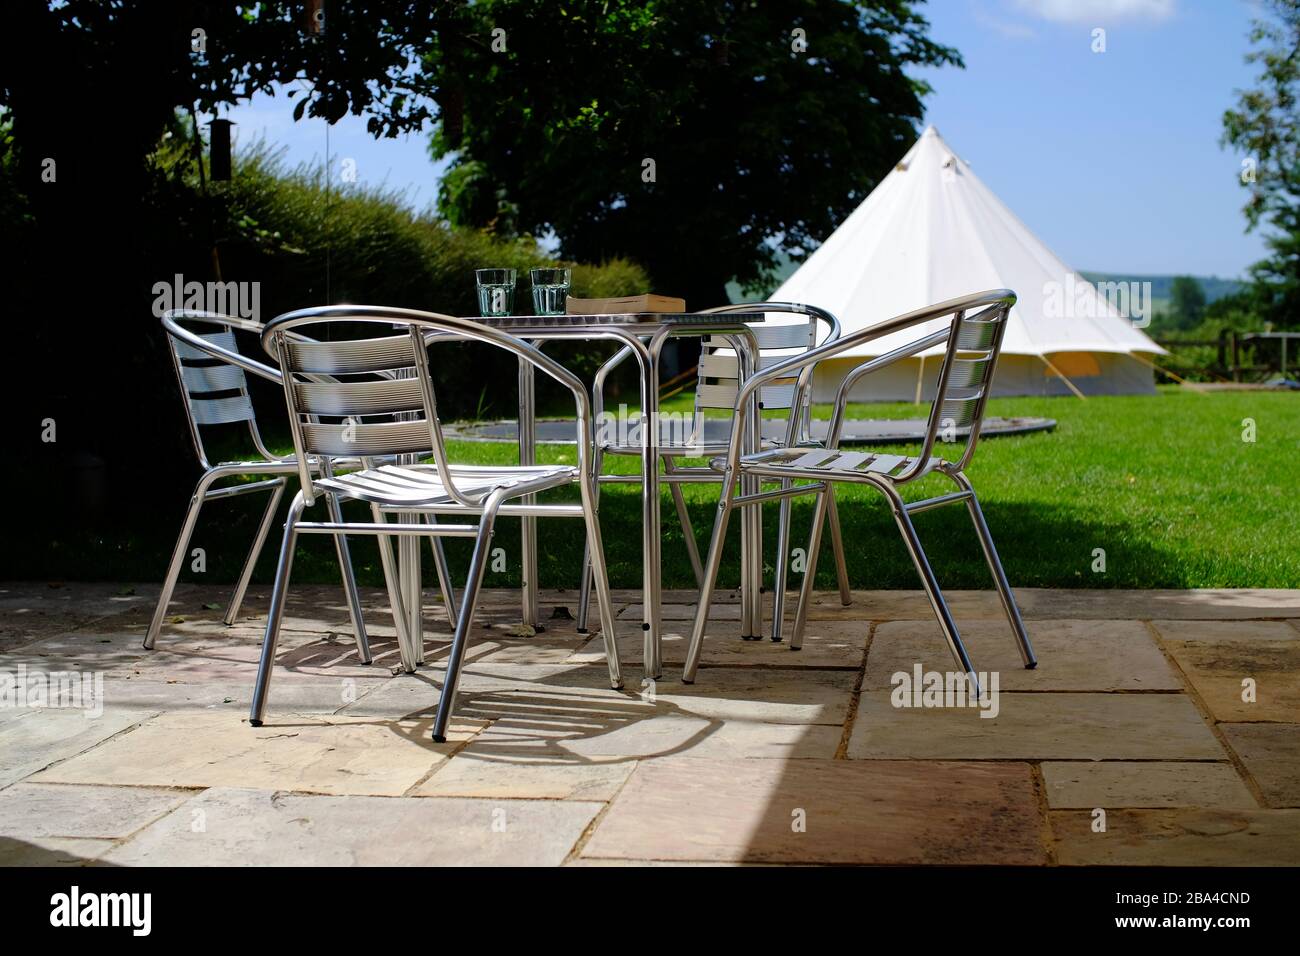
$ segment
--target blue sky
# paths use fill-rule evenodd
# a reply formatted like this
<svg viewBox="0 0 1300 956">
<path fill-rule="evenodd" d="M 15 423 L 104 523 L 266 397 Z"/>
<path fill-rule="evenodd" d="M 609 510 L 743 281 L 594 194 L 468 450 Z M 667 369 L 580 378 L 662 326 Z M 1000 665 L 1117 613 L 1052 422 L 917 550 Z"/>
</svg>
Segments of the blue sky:
<svg viewBox="0 0 1300 956">
<path fill-rule="evenodd" d="M 1252 70 L 1243 61 L 1254 5 L 1248 0 L 933 0 L 922 8 L 932 25 L 932 37 L 961 51 L 967 68 L 925 71 L 936 92 L 927 101 L 927 119 L 1015 213 L 1068 263 L 1078 269 L 1143 274 L 1184 273 L 1235 277 L 1265 252 L 1260 236 L 1244 234 L 1243 189 L 1237 184 L 1242 157 L 1219 148 L 1220 116 L 1234 100 L 1233 90 L 1253 84 Z M 358 181 L 403 189 L 412 205 L 424 208 L 436 198 L 438 170 L 427 156 L 425 135 L 376 142 L 365 132 L 364 120 L 350 117 L 328 130 L 332 157 L 354 159 Z M 285 149 L 289 163 L 319 161 L 326 153 L 326 126 L 322 120 L 293 122 L 291 99 L 263 96 L 229 113 L 240 139 L 261 136 Z M 1097 28 L 1105 30 L 1105 52 L 1092 52 Z"/>
</svg>

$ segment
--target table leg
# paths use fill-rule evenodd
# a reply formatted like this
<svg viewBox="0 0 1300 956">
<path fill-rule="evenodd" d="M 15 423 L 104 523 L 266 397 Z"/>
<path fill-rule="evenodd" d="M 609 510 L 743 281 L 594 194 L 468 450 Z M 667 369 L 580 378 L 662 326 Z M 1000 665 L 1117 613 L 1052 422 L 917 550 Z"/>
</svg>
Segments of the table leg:
<svg viewBox="0 0 1300 956">
<path fill-rule="evenodd" d="M 540 621 L 537 544 L 537 519 L 533 517 L 522 517 L 521 526 L 522 623 L 539 632 L 544 629 Z M 536 428 L 534 366 L 522 357 L 519 361 L 519 395 L 518 432 L 519 460 L 521 465 L 532 465 L 536 463 Z M 524 504 L 536 501 L 536 495 L 526 495 L 519 500 Z"/>
<path fill-rule="evenodd" d="M 407 621 L 407 637 L 410 648 L 410 660 L 417 666 L 424 663 L 424 655 L 422 633 L 422 582 L 420 536 L 404 535 L 398 538 L 399 560 Z M 405 524 L 418 523 L 419 515 L 403 514 L 398 517 L 399 522 Z"/>
<path fill-rule="evenodd" d="M 641 356 L 637 356 L 642 363 L 641 392 L 643 457 L 642 461 L 643 515 L 643 632 L 644 636 L 643 651 L 644 674 L 647 679 L 659 679 L 662 675 L 661 637 L 662 633 L 662 601 L 660 527 L 658 390 L 658 348 L 652 346 L 649 366 Z"/>
</svg>

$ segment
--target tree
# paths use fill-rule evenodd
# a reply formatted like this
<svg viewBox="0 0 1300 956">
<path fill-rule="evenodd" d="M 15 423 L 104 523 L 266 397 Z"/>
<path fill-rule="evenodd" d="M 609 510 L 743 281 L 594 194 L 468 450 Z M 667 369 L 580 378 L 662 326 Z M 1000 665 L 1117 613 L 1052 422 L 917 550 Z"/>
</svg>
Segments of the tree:
<svg viewBox="0 0 1300 956">
<path fill-rule="evenodd" d="M 165 241 L 176 232 L 175 212 L 148 208 L 159 173 L 149 159 L 180 111 L 199 117 L 286 83 L 296 95 L 295 113 L 334 121 L 347 113 L 369 115 L 372 134 L 391 135 L 419 128 L 429 117 L 432 101 L 421 97 L 423 79 L 416 65 L 448 3 L 377 0 L 364 4 L 329 3 L 324 24 L 311 15 L 320 2 L 234 3 L 227 0 L 11 0 L 0 35 L 0 113 L 5 125 L 1 180 L 23 213 L 0 220 L 0 260 L 18 281 L 7 287 L 11 313 L 26 318 L 7 327 L 13 353 L 34 356 L 33 368 L 60 368 L 37 388 L 19 388 L 9 406 L 24 442 L 16 451 L 48 464 L 50 455 L 80 451 L 133 467 L 159 468 L 157 435 L 143 426 L 175 392 L 150 304 L 157 263 L 180 258 Z M 194 279 L 210 279 L 215 256 L 202 255 L 178 264 Z M 58 420 L 58 446 L 41 445 L 31 421 Z M 199 236 L 207 229 L 206 217 L 196 215 L 187 222 Z M 112 394 L 112 418 L 104 414 L 103 399 Z M 258 275 L 224 275 L 223 279 L 260 280 Z M 162 224 L 149 217 L 173 214 Z"/>
<path fill-rule="evenodd" d="M 1192 328 L 1199 325 L 1205 316 L 1206 302 L 1205 292 L 1199 280 L 1189 276 L 1178 276 L 1173 279 L 1170 292 L 1170 317 L 1175 328 L 1182 330 Z"/>
<path fill-rule="evenodd" d="M 907 75 L 914 65 L 961 64 L 957 52 L 927 39 L 928 23 L 904 0 L 846 3 L 836 0 L 760 3 L 755 0 L 575 0 L 562 6 L 525 0 L 486 0 L 456 9 L 453 27 L 441 31 L 424 63 L 431 86 L 438 90 L 440 115 L 431 144 L 433 156 L 452 160 L 440 192 L 441 209 L 453 222 L 507 232 L 556 233 L 564 256 L 591 261 L 622 254 L 647 266 L 659 292 L 685 296 L 689 306 L 704 307 L 725 301 L 724 285 L 734 277 L 750 285 L 768 276 L 780 248 L 797 258 L 819 242 L 862 200 L 914 138 L 928 84 Z"/>
<path fill-rule="evenodd" d="M 1261 65 L 1257 88 L 1239 92 L 1236 107 L 1224 113 L 1222 143 L 1235 147 L 1248 157 L 1240 179 L 1251 195 L 1244 209 L 1250 230 L 1266 222 L 1271 229 L 1265 241 L 1272 255 L 1251 267 L 1252 292 L 1264 318 L 1285 329 L 1300 324 L 1300 0 L 1264 0 L 1268 15 L 1255 21 L 1250 36 L 1255 48 L 1246 56 L 1247 62 Z"/>
</svg>

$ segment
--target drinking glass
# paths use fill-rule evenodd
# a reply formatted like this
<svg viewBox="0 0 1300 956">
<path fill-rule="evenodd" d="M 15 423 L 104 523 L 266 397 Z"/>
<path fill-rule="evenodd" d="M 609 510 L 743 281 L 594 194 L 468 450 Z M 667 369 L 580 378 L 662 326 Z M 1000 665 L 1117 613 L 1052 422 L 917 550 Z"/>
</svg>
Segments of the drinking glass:
<svg viewBox="0 0 1300 956">
<path fill-rule="evenodd" d="M 570 269 L 566 268 L 531 269 L 532 299 L 534 314 L 541 316 L 564 315 L 566 310 L 566 301 L 570 287 Z"/>
<path fill-rule="evenodd" d="M 516 269 L 478 269 L 476 273 L 477 288 L 480 317 L 496 317 L 509 316 L 513 313 L 516 279 Z"/>
</svg>

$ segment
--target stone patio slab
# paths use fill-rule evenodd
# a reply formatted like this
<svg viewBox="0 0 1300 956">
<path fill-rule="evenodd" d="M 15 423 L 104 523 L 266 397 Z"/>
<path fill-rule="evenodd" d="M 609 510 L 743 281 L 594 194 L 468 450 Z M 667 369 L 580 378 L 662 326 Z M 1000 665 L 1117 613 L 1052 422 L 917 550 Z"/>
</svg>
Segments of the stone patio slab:
<svg viewBox="0 0 1300 956">
<path fill-rule="evenodd" d="M 571 754 L 588 758 L 628 757 L 649 758 L 681 753 L 720 759 L 734 758 L 781 759 L 830 758 L 834 756 L 842 735 L 841 727 L 820 725 L 804 726 L 753 721 L 720 721 L 687 714 L 655 716 L 651 719 L 622 720 L 579 734 L 568 734 L 559 746 Z M 486 741 L 499 739 L 495 734 Z"/>
<path fill-rule="evenodd" d="M 104 683 L 105 709 L 155 709 L 161 711 L 197 711 L 223 709 L 246 713 L 251 703 L 253 684 L 251 677 L 247 680 L 231 682 L 212 682 L 162 681 L 141 677 L 107 677 Z M 368 680 L 349 678 L 316 677 L 287 680 L 276 685 L 273 700 L 276 707 L 295 714 L 332 714 L 387 683 L 391 678 L 384 677 Z"/>
<path fill-rule="evenodd" d="M 1259 805 L 1232 765 L 1228 763 L 1188 762 L 1046 762 L 1041 765 L 1049 807 L 1056 809 L 1199 807 L 1256 809 Z"/>
<path fill-rule="evenodd" d="M 281 794 L 255 789 L 220 788 L 207 791 L 105 855 L 104 862 L 123 865 L 216 866 L 348 865 L 419 866 L 466 865 L 551 866 L 561 864 L 603 805 L 595 802 L 310 796 Z M 202 830 L 194 832 L 196 813 L 202 821 Z"/>
<path fill-rule="evenodd" d="M 105 710 L 101 717 L 91 717 L 79 710 L 46 708 L 36 709 L 0 709 L 0 787 L 7 786 L 52 765 L 81 753 L 125 730 L 156 715 L 157 711 Z"/>
<path fill-rule="evenodd" d="M 0 867 L 38 866 L 43 867 L 73 867 L 84 866 L 102 856 L 116 845 L 112 840 L 66 838 L 34 838 L 30 840 L 17 840 L 0 835 Z"/>
<path fill-rule="evenodd" d="M 1189 641 L 1165 639 L 1165 646 L 1216 720 L 1238 722 L 1295 722 L 1300 711 L 1300 641 L 1290 640 L 1246 641 L 1229 639 L 1225 640 Z M 1254 701 L 1243 701 L 1244 681 L 1247 677 L 1255 681 Z"/>
<path fill-rule="evenodd" d="M 72 585 L 37 582 L 0 582 L 0 652 L 24 645 L 34 639 L 126 613 L 136 607 L 152 607 L 158 592 L 158 586 L 109 583 L 77 583 Z"/>
<path fill-rule="evenodd" d="M 398 796 L 412 787 L 481 728 L 479 723 L 459 719 L 452 722 L 446 745 L 431 741 L 431 720 L 388 722 L 359 718 L 271 715 L 264 727 L 254 728 L 232 712 L 166 714 L 105 745 L 43 773 L 36 782 L 78 783 L 191 788 L 238 786 L 317 793 Z"/>
<path fill-rule="evenodd" d="M 495 742 L 485 741 L 480 747 L 471 743 L 411 792 L 411 796 L 472 797 L 503 799 L 535 799 L 603 801 L 611 800 L 625 782 L 635 766 L 634 760 L 615 758 L 603 761 L 579 758 L 557 746 L 534 747 L 535 753 L 524 757 L 516 753 L 503 758 Z"/>
<path fill-rule="evenodd" d="M 738 759 L 701 760 L 679 757 L 640 763 L 580 853 L 582 859 L 645 859 L 682 861 L 829 864 L 1044 864 L 1047 860 L 1041 820 L 1028 764 L 884 762 L 870 765 L 834 760 L 787 762 Z"/>
<path fill-rule="evenodd" d="M 1238 755 L 1270 807 L 1300 807 L 1300 724 L 1228 724 L 1218 725 L 1229 744 Z"/>
<path fill-rule="evenodd" d="M 1292 622 L 1259 620 L 1255 621 L 1225 620 L 1202 621 L 1180 620 L 1156 620 L 1151 621 L 1163 638 L 1169 640 L 1202 642 L 1235 641 L 1251 642 L 1300 641 L 1300 633 Z"/>
<path fill-rule="evenodd" d="M 1001 690 L 1101 691 L 1120 690 L 1182 690 L 1182 684 L 1143 623 L 1136 621 L 1090 620 L 1028 621 L 1026 627 L 1040 664 L 1033 670 L 1025 670 L 1015 639 L 1005 619 L 971 622 L 960 627 L 963 640 L 977 672 L 998 672 Z M 926 671 L 949 672 L 955 665 L 941 631 L 933 621 L 892 621 L 878 625 L 868 655 L 864 689 L 891 689 L 893 674 L 900 672 L 911 675 L 917 662 Z"/>
<path fill-rule="evenodd" d="M 1281 589 L 1164 589 L 1142 590 L 1012 588 L 1024 619 L 1111 619 L 1142 620 L 1165 619 L 1204 620 L 1300 619 L 1300 591 Z M 809 614 L 812 619 L 899 620 L 933 620 L 933 612 L 920 589 L 906 591 L 874 590 L 852 591 L 853 604 L 843 607 L 836 591 L 816 592 Z M 1002 618 L 1002 611 L 994 591 L 950 590 L 944 592 L 959 626 L 966 620 Z M 689 605 L 694 597 L 689 594 L 682 603 Z M 789 608 L 793 614 L 793 594 Z"/>
<path fill-rule="evenodd" d="M 976 708 L 895 708 L 889 692 L 875 691 L 862 694 L 847 753 L 850 758 L 995 759 L 1224 760 L 1225 753 L 1186 695 L 1161 694 L 1001 693 L 998 717 L 982 718 Z"/>
<path fill-rule="evenodd" d="M 120 787 L 19 783 L 0 792 L 0 837 L 29 841 L 34 838 L 83 838 L 116 839 L 125 837 L 169 812 L 194 795 L 189 792 L 139 787 Z"/>
<path fill-rule="evenodd" d="M 1158 809 L 1136 809 L 1107 812 L 1106 833 L 1092 833 L 1092 815 L 1085 811 L 1051 811 L 1050 816 L 1058 862 L 1063 865 L 1221 866 L 1295 866 L 1300 859 L 1300 810 Z"/>
<path fill-rule="evenodd" d="M 810 621 L 806 629 L 802 650 L 793 652 L 788 641 L 774 643 L 765 638 L 761 641 L 744 641 L 740 639 L 739 619 L 730 620 L 710 620 L 702 652 L 703 667 L 730 666 L 760 666 L 792 668 L 832 667 L 855 669 L 860 668 L 870 625 L 864 622 L 846 621 Z M 662 661 L 669 667 L 680 668 L 684 662 L 689 639 L 689 625 L 676 630 L 670 626 L 662 636 L 661 647 Z M 643 639 L 641 630 L 622 626 L 618 640 L 620 659 L 624 666 L 639 667 L 643 660 Z M 596 640 L 573 657 L 573 661 L 604 660 L 600 641 Z"/>
</svg>

